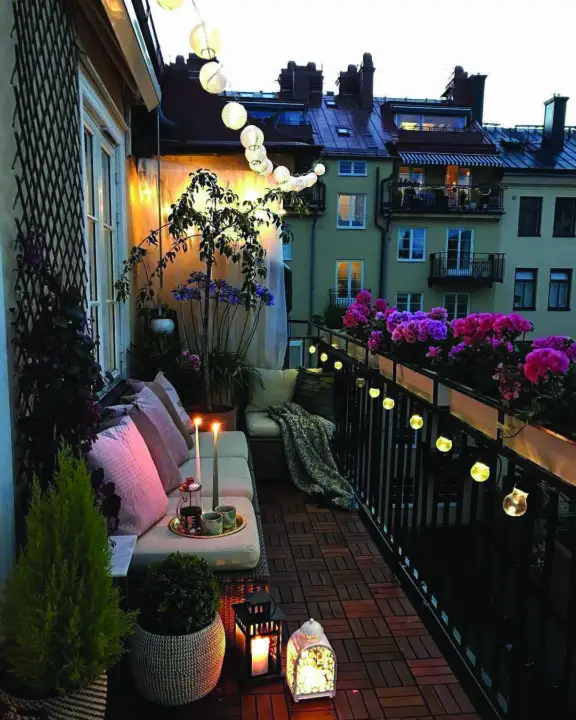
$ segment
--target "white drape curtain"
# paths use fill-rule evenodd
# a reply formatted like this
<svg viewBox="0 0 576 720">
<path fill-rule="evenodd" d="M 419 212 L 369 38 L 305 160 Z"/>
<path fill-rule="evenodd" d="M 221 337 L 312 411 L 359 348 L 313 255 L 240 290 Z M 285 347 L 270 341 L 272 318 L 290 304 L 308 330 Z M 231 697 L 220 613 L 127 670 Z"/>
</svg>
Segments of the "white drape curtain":
<svg viewBox="0 0 576 720">
<path fill-rule="evenodd" d="M 167 156 L 160 159 L 160 209 L 158 203 L 158 164 L 156 159 L 138 161 L 138 171 L 132 168 L 131 196 L 133 244 L 138 244 L 153 229 L 167 222 L 170 206 L 175 203 L 189 182 L 189 174 L 201 168 L 215 172 L 221 185 L 227 185 L 244 200 L 252 200 L 262 196 L 269 185 L 268 181 L 249 170 L 243 157 L 201 156 Z M 255 367 L 278 369 L 283 365 L 287 341 L 287 317 L 285 297 L 283 252 L 279 231 L 273 227 L 261 229 L 261 240 L 266 252 L 265 265 L 268 275 L 261 282 L 273 293 L 275 300 L 273 305 L 262 310 L 256 332 L 246 354 L 246 363 Z M 177 286 L 184 283 L 192 271 L 205 269 L 196 253 L 198 240 L 193 239 L 188 253 L 179 253 L 174 264 L 168 266 L 163 276 L 163 287 L 157 289 L 163 302 L 178 310 L 179 305 L 170 292 Z M 240 288 L 242 280 L 239 266 L 218 256 L 214 272 L 214 277 L 223 279 Z M 246 317 L 244 309 L 238 310 L 232 330 L 228 350 L 237 349 Z M 189 319 L 184 328 L 180 317 L 180 336 L 193 338 L 193 330 Z M 166 229 L 162 234 L 162 249 L 165 253 L 172 241 Z M 150 251 L 148 267 L 153 267 L 160 256 L 159 251 Z"/>
</svg>

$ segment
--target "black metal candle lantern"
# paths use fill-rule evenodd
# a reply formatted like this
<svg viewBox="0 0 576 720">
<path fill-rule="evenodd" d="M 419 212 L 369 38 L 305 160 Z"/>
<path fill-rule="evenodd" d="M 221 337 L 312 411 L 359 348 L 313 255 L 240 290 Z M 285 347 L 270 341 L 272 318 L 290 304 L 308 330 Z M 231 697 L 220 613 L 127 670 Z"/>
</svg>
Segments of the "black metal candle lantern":
<svg viewBox="0 0 576 720">
<path fill-rule="evenodd" d="M 282 673 L 281 662 L 283 626 L 283 614 L 266 591 L 257 591 L 246 596 L 245 602 L 234 604 L 236 648 L 242 660 L 241 675 L 246 679 L 253 679 L 264 680 L 280 677 Z"/>
</svg>

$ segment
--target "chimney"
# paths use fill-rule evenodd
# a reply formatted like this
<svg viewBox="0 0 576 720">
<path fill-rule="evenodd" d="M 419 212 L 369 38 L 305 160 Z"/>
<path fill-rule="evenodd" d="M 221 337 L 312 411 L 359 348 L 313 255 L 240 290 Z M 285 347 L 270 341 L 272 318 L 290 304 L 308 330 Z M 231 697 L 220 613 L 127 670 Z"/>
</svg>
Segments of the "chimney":
<svg viewBox="0 0 576 720">
<path fill-rule="evenodd" d="M 316 63 L 310 62 L 306 65 L 297 65 L 294 61 L 290 61 L 285 68 L 281 70 L 278 80 L 280 85 L 280 90 L 279 95 L 282 100 L 297 100 L 310 103 L 312 105 L 318 105 L 321 103 L 323 90 L 323 75 L 321 70 L 316 70 Z"/>
<path fill-rule="evenodd" d="M 468 80 L 468 88 L 469 92 L 468 97 L 469 104 L 472 110 L 472 119 L 477 121 L 479 124 L 483 124 L 484 95 L 485 89 L 486 75 L 475 74 L 469 77 Z"/>
<path fill-rule="evenodd" d="M 486 76 L 478 74 L 469 76 L 462 66 L 455 66 L 454 73 L 442 96 L 451 101 L 453 104 L 471 108 L 472 112 L 472 119 L 477 121 L 481 124 L 483 120 L 484 95 Z"/>
<path fill-rule="evenodd" d="M 281 100 L 293 100 L 294 70 L 297 64 L 293 61 L 289 61 L 286 68 L 283 68 L 280 72 L 278 80 L 280 87 L 279 95 Z"/>
<path fill-rule="evenodd" d="M 359 81 L 358 70 L 356 66 L 350 63 L 346 71 L 340 71 L 337 83 L 339 87 L 339 95 L 345 95 L 352 96 L 356 99 L 359 95 Z"/>
<path fill-rule="evenodd" d="M 360 70 L 360 100 L 359 104 L 362 109 L 371 111 L 373 107 L 373 89 L 374 73 L 375 69 L 373 63 L 372 57 L 370 53 L 363 53 L 363 61 Z"/>
<path fill-rule="evenodd" d="M 567 102 L 569 98 L 564 96 L 555 95 L 544 103 L 545 107 L 544 126 L 542 141 L 542 148 L 552 153 L 556 154 L 562 151 L 564 147 L 565 123 L 566 110 Z"/>
</svg>

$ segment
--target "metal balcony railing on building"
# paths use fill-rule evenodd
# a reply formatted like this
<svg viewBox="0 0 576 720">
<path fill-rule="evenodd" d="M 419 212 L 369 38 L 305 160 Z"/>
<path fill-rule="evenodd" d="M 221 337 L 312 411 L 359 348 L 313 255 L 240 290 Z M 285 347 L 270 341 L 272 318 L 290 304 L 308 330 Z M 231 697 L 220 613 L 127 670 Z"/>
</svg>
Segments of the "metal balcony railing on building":
<svg viewBox="0 0 576 720">
<path fill-rule="evenodd" d="M 356 296 L 360 291 L 360 287 L 358 290 L 349 292 L 336 289 L 329 289 L 329 305 L 340 308 L 348 308 L 354 301 Z"/>
<path fill-rule="evenodd" d="M 471 283 L 491 287 L 494 282 L 503 282 L 504 274 L 504 253 L 485 254 L 444 252 L 446 253 L 430 253 L 430 262 L 429 285 Z"/>
<path fill-rule="evenodd" d="M 399 212 L 422 213 L 461 213 L 502 214 L 504 186 L 465 186 L 404 184 L 403 183 L 389 185 L 388 203 L 383 196 L 383 209 Z"/>
<path fill-rule="evenodd" d="M 301 214 L 297 204 L 297 197 L 302 198 L 305 202 L 311 214 L 316 214 L 321 213 L 325 210 L 326 200 L 326 186 L 320 181 L 310 188 L 306 188 L 296 195 L 289 195 L 284 201 L 284 209 L 288 215 L 297 215 Z"/>
</svg>

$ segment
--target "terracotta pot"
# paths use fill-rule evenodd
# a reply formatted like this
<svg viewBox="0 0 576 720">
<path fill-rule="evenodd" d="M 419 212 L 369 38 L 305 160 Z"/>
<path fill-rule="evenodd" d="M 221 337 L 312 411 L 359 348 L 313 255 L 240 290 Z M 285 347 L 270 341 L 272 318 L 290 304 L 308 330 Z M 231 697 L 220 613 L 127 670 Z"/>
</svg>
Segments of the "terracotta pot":
<svg viewBox="0 0 576 720">
<path fill-rule="evenodd" d="M 32 700 L 15 696 L 5 691 L 0 688 L 0 717 L 17 718 L 37 715 L 48 720 L 70 720 L 70 718 L 81 718 L 85 720 L 104 720 L 106 712 L 107 692 L 107 676 L 105 672 L 98 679 L 86 686 L 66 695 L 49 698 Z"/>
<path fill-rule="evenodd" d="M 216 422 L 220 423 L 220 431 L 234 431 L 237 427 L 237 407 L 213 405 L 213 409 L 209 412 L 204 408 L 198 406 L 194 407 L 186 407 L 186 411 L 189 415 L 192 421 L 197 417 L 201 417 L 203 421 L 201 428 L 202 431 L 209 431 L 212 423 Z"/>
<path fill-rule="evenodd" d="M 151 331 L 155 334 L 164 334 L 169 335 L 173 333 L 175 329 L 175 325 L 174 321 L 170 318 L 153 318 L 150 323 Z"/>
</svg>

